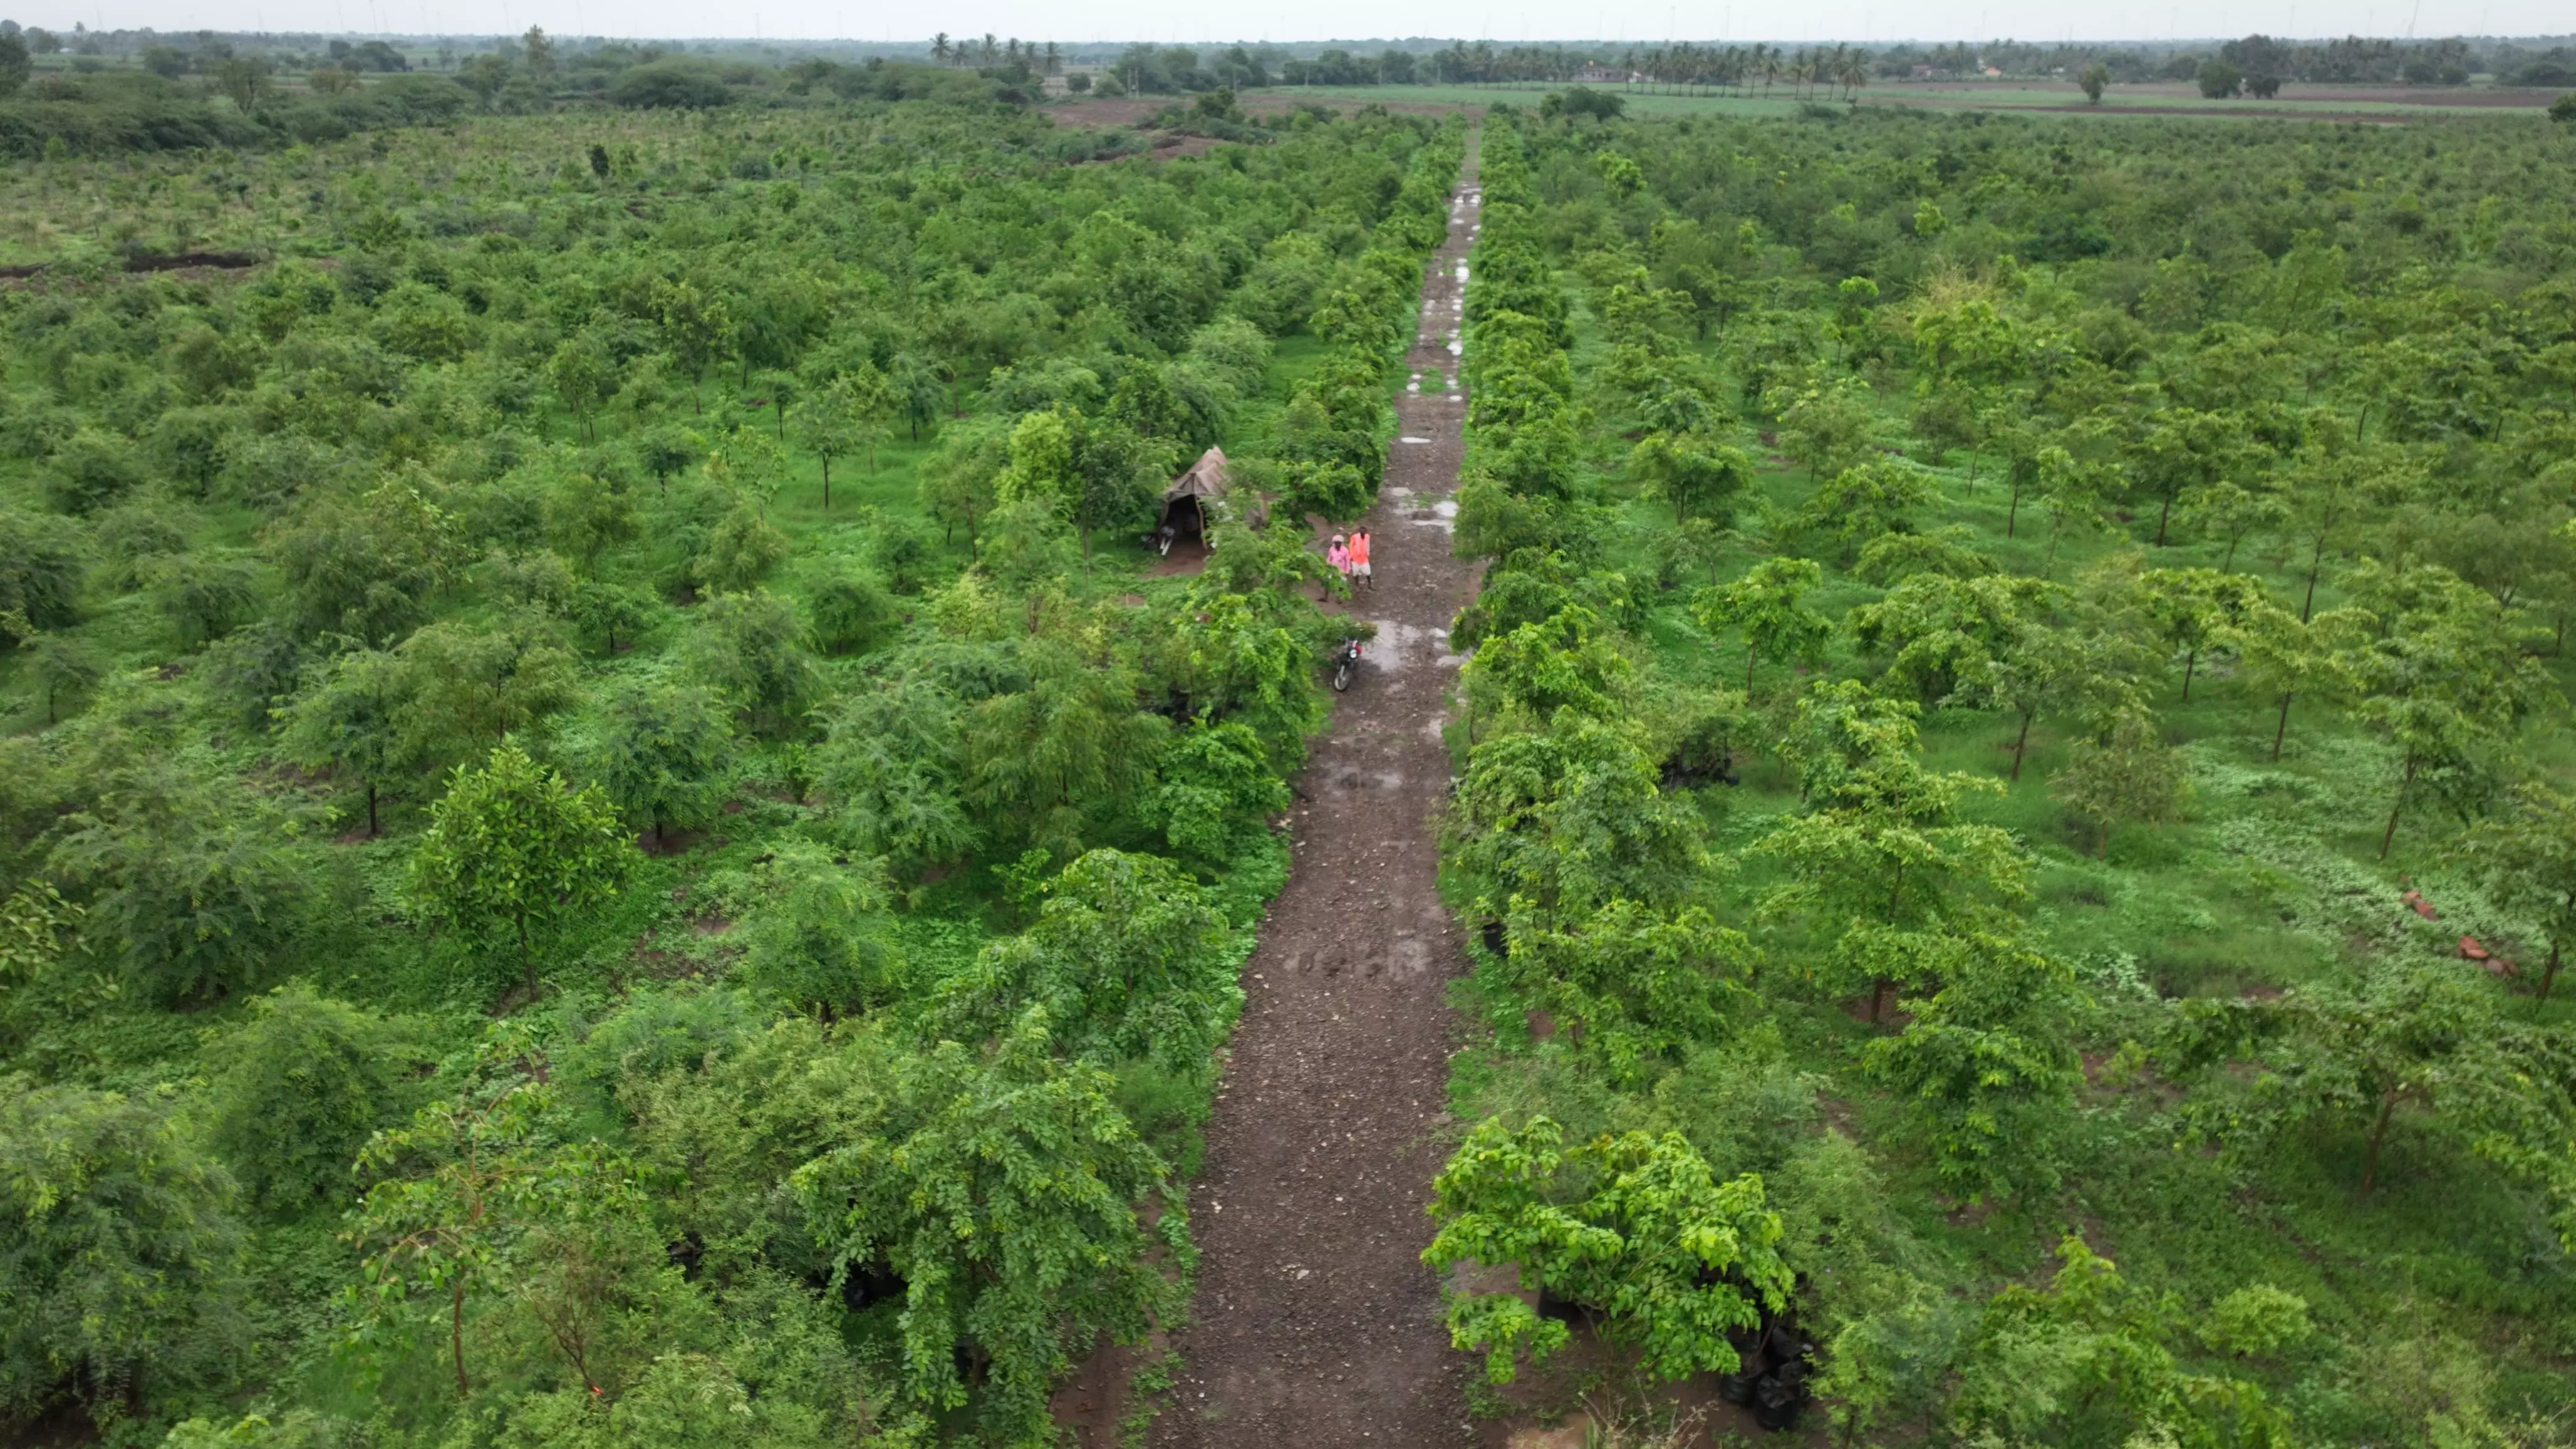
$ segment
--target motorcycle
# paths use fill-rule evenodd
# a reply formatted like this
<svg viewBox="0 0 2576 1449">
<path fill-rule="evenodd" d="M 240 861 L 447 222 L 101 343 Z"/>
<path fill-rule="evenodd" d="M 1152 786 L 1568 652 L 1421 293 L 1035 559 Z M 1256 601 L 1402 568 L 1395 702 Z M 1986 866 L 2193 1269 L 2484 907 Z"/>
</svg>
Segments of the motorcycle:
<svg viewBox="0 0 2576 1449">
<path fill-rule="evenodd" d="M 1336 654 L 1333 687 L 1338 693 L 1346 690 L 1361 654 L 1361 642 L 1355 637 L 1345 639 Z"/>
<path fill-rule="evenodd" d="M 1165 524 L 1153 532 L 1144 536 L 1142 540 L 1145 546 L 1152 549 L 1161 557 L 1167 557 L 1177 538 L 1177 529 L 1173 525 Z"/>
</svg>

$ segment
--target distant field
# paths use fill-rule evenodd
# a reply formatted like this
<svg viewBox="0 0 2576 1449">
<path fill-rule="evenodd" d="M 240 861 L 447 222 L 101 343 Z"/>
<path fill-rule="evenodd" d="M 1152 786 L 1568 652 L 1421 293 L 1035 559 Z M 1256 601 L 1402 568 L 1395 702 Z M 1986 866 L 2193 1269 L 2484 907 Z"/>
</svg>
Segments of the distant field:
<svg viewBox="0 0 2576 1449">
<path fill-rule="evenodd" d="M 2277 100 L 2206 100 L 2187 82 L 2113 86 L 2099 106 L 2091 105 L 2070 81 L 1889 82 L 1864 89 L 1861 106 L 2167 115 L 2409 118 L 2432 112 L 2535 111 L 2546 107 L 2558 92 L 2539 89 L 2468 87 L 2349 86 L 2286 86 Z M 1481 109 L 1499 102 L 1524 106 L 1563 84 L 1328 87 L 1274 87 L 1246 94 L 1245 105 L 1260 112 L 1311 100 L 1337 105 L 1381 103 L 1395 110 Z M 1754 116 L 1795 114 L 1801 102 L 1781 86 L 1766 95 L 1687 94 L 1611 85 L 1598 87 L 1623 95 L 1632 115 L 1711 114 Z M 1135 106 L 1139 116 L 1165 102 L 1119 101 L 1078 103 L 1087 107 Z"/>
</svg>

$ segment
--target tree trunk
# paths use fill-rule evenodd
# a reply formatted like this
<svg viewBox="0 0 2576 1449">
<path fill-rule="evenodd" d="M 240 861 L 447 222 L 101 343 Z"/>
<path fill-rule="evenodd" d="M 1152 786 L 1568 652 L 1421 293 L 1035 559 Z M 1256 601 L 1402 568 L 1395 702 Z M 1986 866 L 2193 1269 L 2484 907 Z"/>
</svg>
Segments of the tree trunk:
<svg viewBox="0 0 2576 1449">
<path fill-rule="evenodd" d="M 830 509 L 830 480 L 829 475 L 830 459 L 829 455 L 823 455 L 821 459 L 823 494 L 823 505 L 828 513 Z"/>
<path fill-rule="evenodd" d="M 2385 1133 L 2393 1115 L 2399 1093 L 2393 1088 L 2384 1093 L 2380 1112 L 2370 1133 L 2366 1153 L 2365 1168 L 2359 1187 L 2359 1195 L 2367 1197 L 2374 1185 L 2376 1166 Z"/>
<path fill-rule="evenodd" d="M 2197 646 L 2187 650 L 2187 659 L 2186 674 L 2182 690 L 2181 703 L 2187 705 L 2189 701 L 2191 684 L 2196 666 Z"/>
<path fill-rule="evenodd" d="M 2544 972 L 2544 978 L 2538 993 L 2537 1001 L 2543 1005 L 2548 1000 L 2561 959 L 2561 947 L 2553 941 Z"/>
<path fill-rule="evenodd" d="M 2160 513 L 2158 533 L 2154 541 L 2156 547 L 2165 547 L 2171 508 L 2174 500 L 2174 493 L 2168 492 L 2164 497 Z"/>
<path fill-rule="evenodd" d="M 2388 855 L 2405 797 L 2418 768 L 2416 757 L 2411 751 L 2406 759 L 2403 777 L 2384 832 L 2378 858 L 2384 861 Z"/>
<path fill-rule="evenodd" d="M 1871 1004 L 1870 1020 L 1873 1025 L 1879 1024 L 1882 1019 L 1884 1000 L 1889 983 L 1885 977 L 1879 977 L 1874 980 Z"/>
<path fill-rule="evenodd" d="M 2035 709 L 2026 709 L 2023 713 L 2020 727 L 2014 747 L 2014 763 L 2009 778 L 2016 783 L 2022 772 L 2028 734 L 2035 714 Z"/>
<path fill-rule="evenodd" d="M 2022 485 L 2016 480 L 2011 489 L 2007 525 L 2007 539 L 2014 538 L 2017 521 L 2018 505 L 2023 492 Z"/>
<path fill-rule="evenodd" d="M 377 786 L 373 781 L 369 781 L 366 786 L 368 817 L 368 834 L 371 839 L 379 836 L 377 800 L 378 796 Z"/>
<path fill-rule="evenodd" d="M 452 1282 L 451 1315 L 451 1343 L 454 1372 L 460 1398 L 470 1397 L 470 1387 L 463 1356 L 462 1318 L 464 1297 L 464 1282 L 461 1274 Z"/>
<path fill-rule="evenodd" d="M 2292 693 L 2285 690 L 2281 700 L 2275 738 L 2270 757 L 2272 763 L 2277 763 L 2280 757 L 2285 736 L 2287 718 L 2292 700 Z"/>
<path fill-rule="evenodd" d="M 2306 591 L 2300 618 L 2303 625 L 2310 621 L 2314 594 L 2321 566 L 2322 552 L 2325 539 L 2322 532 L 2318 537 L 2312 553 L 2311 568 L 2307 578 Z"/>
</svg>

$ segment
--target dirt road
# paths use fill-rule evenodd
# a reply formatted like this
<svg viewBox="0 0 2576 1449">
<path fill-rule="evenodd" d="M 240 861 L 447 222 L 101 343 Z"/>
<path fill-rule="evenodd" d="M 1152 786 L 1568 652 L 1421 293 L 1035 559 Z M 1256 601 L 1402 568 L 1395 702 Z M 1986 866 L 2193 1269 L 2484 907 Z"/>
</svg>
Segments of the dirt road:
<svg viewBox="0 0 2576 1449">
<path fill-rule="evenodd" d="M 1376 584 L 1355 597 L 1349 612 L 1376 622 L 1378 637 L 1299 781 L 1293 870 L 1245 970 L 1249 1000 L 1207 1136 L 1205 1170 L 1193 1198 L 1193 1231 L 1203 1251 L 1193 1327 L 1175 1340 L 1182 1366 L 1150 1441 L 1160 1449 L 1464 1445 L 1476 1442 L 1463 1405 L 1464 1356 L 1448 1349 L 1433 1275 L 1417 1260 L 1431 1233 L 1423 1206 L 1445 1151 L 1444 1090 L 1453 1035 L 1444 986 L 1467 967 L 1459 936 L 1436 894 L 1436 818 L 1449 786 L 1449 761 L 1439 733 L 1458 674 L 1444 631 L 1474 587 L 1474 567 L 1449 555 L 1464 403 L 1453 390 L 1465 256 L 1478 212 L 1472 151 L 1446 242 L 1425 279 L 1421 323 L 1380 502 L 1370 516 Z"/>
</svg>

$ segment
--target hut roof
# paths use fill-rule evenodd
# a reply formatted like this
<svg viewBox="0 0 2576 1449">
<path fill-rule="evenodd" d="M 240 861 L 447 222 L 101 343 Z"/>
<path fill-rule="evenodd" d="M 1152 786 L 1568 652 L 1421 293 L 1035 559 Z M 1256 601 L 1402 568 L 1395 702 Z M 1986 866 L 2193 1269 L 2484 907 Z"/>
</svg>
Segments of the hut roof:
<svg viewBox="0 0 2576 1449">
<path fill-rule="evenodd" d="M 1228 466 L 1227 460 L 1219 448 L 1211 447 L 1187 470 L 1175 479 L 1162 495 L 1166 503 L 1185 497 L 1220 498 L 1226 495 Z"/>
</svg>

